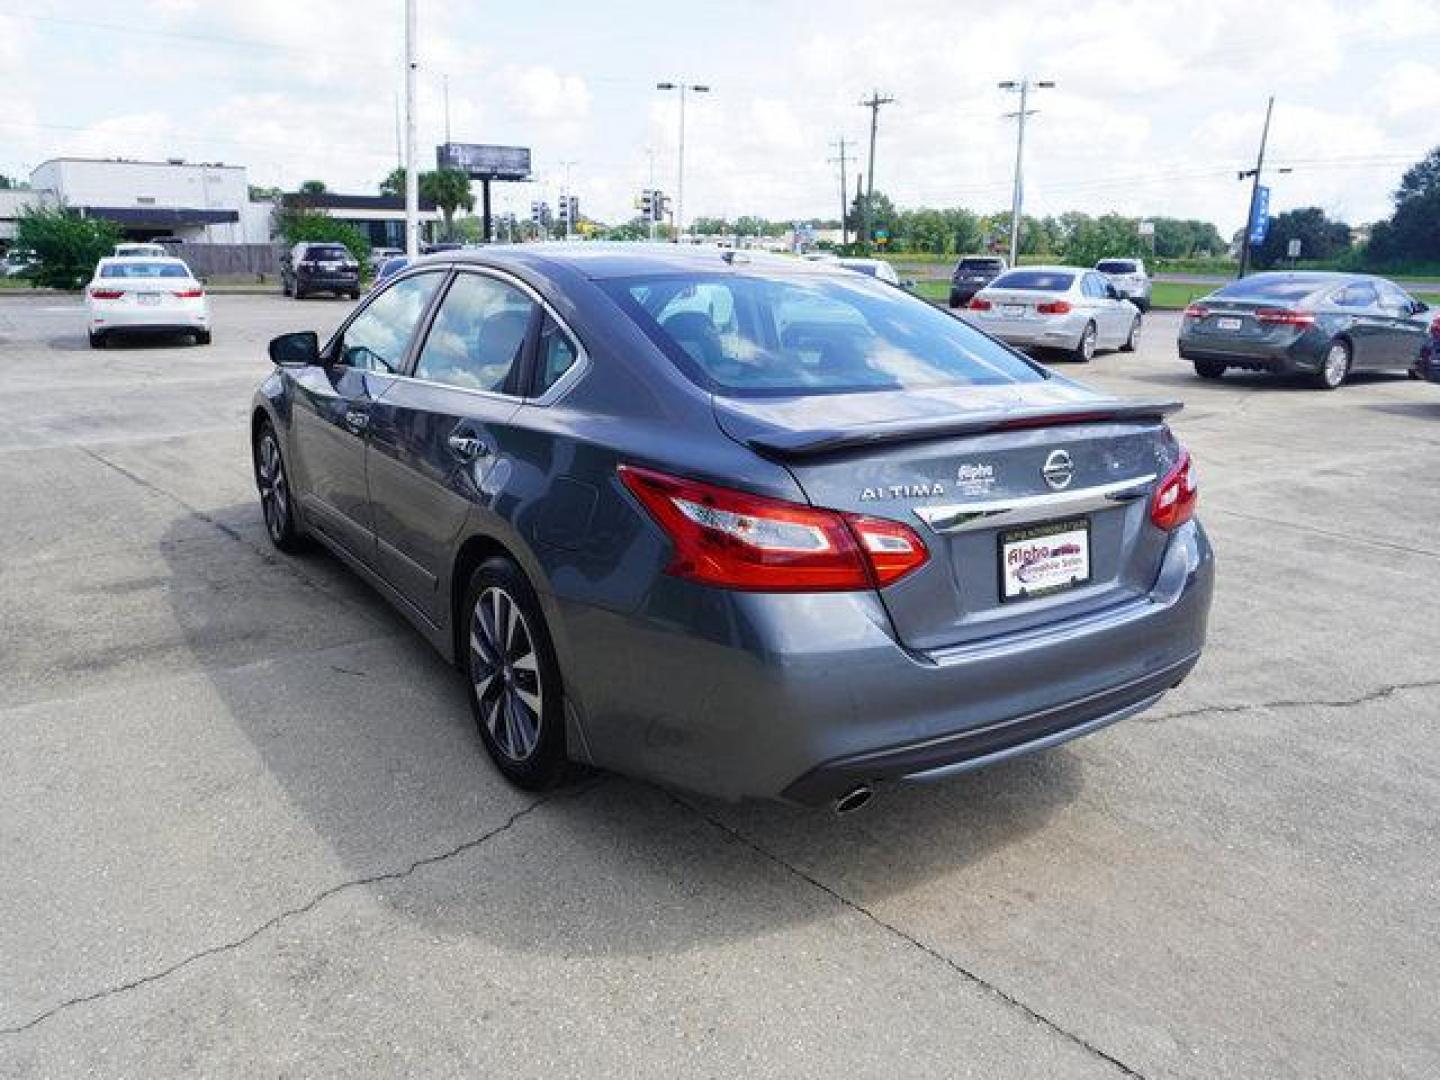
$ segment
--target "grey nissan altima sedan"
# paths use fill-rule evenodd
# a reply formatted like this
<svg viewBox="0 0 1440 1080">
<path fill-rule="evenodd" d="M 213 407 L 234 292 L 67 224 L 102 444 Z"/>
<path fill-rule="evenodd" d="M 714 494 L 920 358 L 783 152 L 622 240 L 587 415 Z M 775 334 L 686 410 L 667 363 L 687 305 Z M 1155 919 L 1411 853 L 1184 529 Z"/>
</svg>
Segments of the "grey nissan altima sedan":
<svg viewBox="0 0 1440 1080">
<path fill-rule="evenodd" d="M 709 249 L 590 244 L 490 248 L 423 258 L 380 287 L 323 346 L 314 333 L 284 334 L 269 346 L 275 369 L 253 398 L 252 455 L 267 529 L 282 551 L 316 539 L 374 586 L 464 673 L 480 737 L 502 774 L 524 788 L 548 785 L 571 759 L 727 798 L 768 797 L 853 810 L 884 785 L 932 780 L 1081 735 L 1151 706 L 1194 667 L 1203 645 L 1214 570 L 1210 545 L 1194 514 L 1197 492 L 1189 458 L 1164 421 L 1176 405 L 1119 400 L 1068 381 L 927 303 L 874 280 L 804 261 Z"/>
</svg>

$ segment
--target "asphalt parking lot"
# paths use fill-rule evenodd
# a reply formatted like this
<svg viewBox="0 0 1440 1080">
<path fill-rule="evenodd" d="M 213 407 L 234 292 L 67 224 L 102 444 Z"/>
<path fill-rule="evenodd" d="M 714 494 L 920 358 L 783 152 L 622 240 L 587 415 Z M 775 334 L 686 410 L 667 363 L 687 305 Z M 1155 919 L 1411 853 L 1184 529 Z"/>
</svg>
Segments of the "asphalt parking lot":
<svg viewBox="0 0 1440 1080">
<path fill-rule="evenodd" d="M 1203 384 L 1175 357 L 1175 314 L 1152 315 L 1140 350 L 1064 370 L 1114 390 L 1186 401 L 1175 426 L 1195 454 L 1220 569 L 1209 651 L 1195 675 L 1151 713 L 1065 747 L 938 786 L 888 795 L 848 818 L 772 805 L 723 806 L 600 774 L 538 799 L 505 786 L 474 735 L 460 682 L 400 619 L 328 556 L 280 557 L 269 548 L 253 494 L 244 426 L 250 392 L 268 368 L 263 343 L 281 330 L 333 327 L 350 304 L 240 295 L 214 298 L 215 344 L 87 348 L 78 300 L 0 296 L 0 1076 L 194 1075 L 1422 1077 L 1440 1074 L 1440 741 L 1433 736 L 1440 711 L 1440 387 L 1370 376 L 1331 394 L 1245 375 Z"/>
</svg>

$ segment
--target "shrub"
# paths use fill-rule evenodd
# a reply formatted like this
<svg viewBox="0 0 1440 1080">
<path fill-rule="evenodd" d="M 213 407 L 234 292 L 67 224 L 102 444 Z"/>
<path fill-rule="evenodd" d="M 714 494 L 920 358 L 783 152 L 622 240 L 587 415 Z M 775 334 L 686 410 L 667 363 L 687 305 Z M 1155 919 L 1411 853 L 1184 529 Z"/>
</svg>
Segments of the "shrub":
<svg viewBox="0 0 1440 1080">
<path fill-rule="evenodd" d="M 111 254 L 122 233 L 115 223 L 101 219 L 82 217 L 71 209 L 38 209 L 23 210 L 18 223 L 16 246 L 33 250 L 40 262 L 28 275 L 36 285 L 69 290 L 78 289 L 91 279 L 98 260 Z"/>
<path fill-rule="evenodd" d="M 317 211 L 306 209 L 288 209 L 279 212 L 279 231 L 288 245 L 304 242 L 330 242 L 343 244 L 364 268 L 371 252 L 371 245 L 367 237 L 355 226 Z"/>
</svg>

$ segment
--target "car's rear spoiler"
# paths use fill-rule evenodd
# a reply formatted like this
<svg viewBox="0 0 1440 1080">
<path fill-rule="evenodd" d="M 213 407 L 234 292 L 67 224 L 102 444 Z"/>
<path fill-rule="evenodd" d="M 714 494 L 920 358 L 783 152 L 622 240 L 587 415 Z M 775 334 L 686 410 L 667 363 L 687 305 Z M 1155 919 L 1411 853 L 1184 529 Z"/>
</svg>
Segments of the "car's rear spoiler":
<svg viewBox="0 0 1440 1080">
<path fill-rule="evenodd" d="M 1073 405 L 1023 409 L 1008 409 L 958 415 L 915 418 L 850 427 L 833 427 L 792 430 L 773 428 L 745 433 L 743 441 L 761 454 L 784 458 L 804 457 L 855 448 L 949 436 L 970 435 L 1029 428 L 1109 422 L 1158 421 L 1181 410 L 1184 404 L 1174 401 L 1103 402 L 1078 408 Z"/>
</svg>

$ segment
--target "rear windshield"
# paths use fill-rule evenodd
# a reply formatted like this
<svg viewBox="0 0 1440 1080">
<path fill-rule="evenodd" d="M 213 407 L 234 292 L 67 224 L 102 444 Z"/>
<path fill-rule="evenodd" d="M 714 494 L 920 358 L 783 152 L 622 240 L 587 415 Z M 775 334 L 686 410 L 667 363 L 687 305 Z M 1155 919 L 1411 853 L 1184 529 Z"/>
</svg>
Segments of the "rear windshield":
<svg viewBox="0 0 1440 1080">
<path fill-rule="evenodd" d="M 1001 269 L 1001 262 L 997 259 L 977 259 L 967 258 L 961 260 L 958 267 L 961 271 L 971 272 L 998 273 Z"/>
<path fill-rule="evenodd" d="M 878 271 L 878 265 L 874 263 L 860 262 L 841 260 L 841 265 L 850 271 L 861 273 L 873 277 L 877 275 Z"/>
<path fill-rule="evenodd" d="M 1137 271 L 1136 263 L 1128 260 L 1103 260 L 1096 264 L 1096 270 L 1105 274 L 1131 274 Z"/>
<path fill-rule="evenodd" d="M 187 268 L 182 264 L 171 262 L 136 262 L 132 263 L 113 263 L 102 266 L 99 273 L 102 278 L 185 278 L 190 276 Z"/>
<path fill-rule="evenodd" d="M 863 278 L 716 275 L 688 274 L 611 280 L 601 283 L 614 300 L 691 379 L 716 392 L 739 396 L 772 396 L 1037 382 L 1046 378 L 1042 369 L 928 303 Z"/>
<path fill-rule="evenodd" d="M 311 245 L 306 251 L 306 257 L 312 259 L 347 259 L 351 257 L 348 249 L 340 245 Z"/>
<path fill-rule="evenodd" d="M 1334 279 L 1309 278 L 1297 278 L 1284 275 L 1262 275 L 1249 277 L 1230 283 L 1213 294 L 1216 298 L 1229 299 L 1260 299 L 1291 302 L 1301 300 L 1327 286 L 1335 284 Z"/>
<path fill-rule="evenodd" d="M 1008 289 L 1046 291 L 1067 291 L 1074 281 L 1074 274 L 1036 270 L 1016 270 L 1001 276 L 991 283 L 991 287 L 998 289 Z"/>
</svg>

